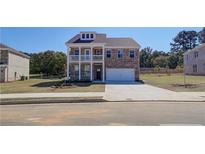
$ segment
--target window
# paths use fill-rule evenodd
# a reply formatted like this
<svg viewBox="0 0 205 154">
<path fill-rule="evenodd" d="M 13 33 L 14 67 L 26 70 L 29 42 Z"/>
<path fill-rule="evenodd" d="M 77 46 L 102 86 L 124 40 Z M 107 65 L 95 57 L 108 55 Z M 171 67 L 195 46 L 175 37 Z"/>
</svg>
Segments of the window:
<svg viewBox="0 0 205 154">
<path fill-rule="evenodd" d="M 92 34 L 90 34 L 90 38 L 92 38 L 93 40 L 94 35 Z"/>
<path fill-rule="evenodd" d="M 78 71 L 78 67 L 79 69 L 78 65 L 74 65 L 74 71 Z"/>
<path fill-rule="evenodd" d="M 90 65 L 85 65 L 84 71 L 87 72 L 91 71 L 90 70 Z"/>
<path fill-rule="evenodd" d="M 89 39 L 89 34 L 86 34 L 86 39 Z"/>
<path fill-rule="evenodd" d="M 130 51 L 129 52 L 129 56 L 130 58 L 134 58 L 135 55 L 133 50 L 132 50 Z"/>
<path fill-rule="evenodd" d="M 197 58 L 198 56 L 198 52 L 194 52 L 194 57 Z"/>
<path fill-rule="evenodd" d="M 107 50 L 106 52 L 106 56 L 107 58 L 111 58 L 111 50 Z"/>
<path fill-rule="evenodd" d="M 84 39 L 85 38 L 85 34 L 82 34 L 82 38 Z"/>
<path fill-rule="evenodd" d="M 75 55 L 79 55 L 79 50 L 77 48 L 75 51 Z"/>
<path fill-rule="evenodd" d="M 117 56 L 120 60 L 123 56 L 123 51 L 122 50 L 118 50 L 117 55 Z"/>
<path fill-rule="evenodd" d="M 196 73 L 197 71 L 197 65 L 195 65 L 197 64 L 193 65 L 193 72 Z"/>
</svg>

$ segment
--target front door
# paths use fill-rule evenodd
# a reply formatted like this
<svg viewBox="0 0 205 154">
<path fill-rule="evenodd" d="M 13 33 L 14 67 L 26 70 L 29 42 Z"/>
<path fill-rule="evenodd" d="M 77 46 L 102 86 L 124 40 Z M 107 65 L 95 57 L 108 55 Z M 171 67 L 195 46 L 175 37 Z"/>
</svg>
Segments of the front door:
<svg viewBox="0 0 205 154">
<path fill-rule="evenodd" d="M 102 76 L 101 73 L 101 68 L 97 68 L 96 71 L 96 80 L 102 80 L 101 77 Z"/>
</svg>

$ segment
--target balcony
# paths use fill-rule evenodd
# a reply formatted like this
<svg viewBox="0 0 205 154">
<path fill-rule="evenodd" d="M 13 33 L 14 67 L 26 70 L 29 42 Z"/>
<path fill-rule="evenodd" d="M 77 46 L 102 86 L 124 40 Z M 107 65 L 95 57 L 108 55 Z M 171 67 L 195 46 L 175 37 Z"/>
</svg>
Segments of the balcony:
<svg viewBox="0 0 205 154">
<path fill-rule="evenodd" d="M 79 55 L 69 55 L 69 61 L 72 62 L 78 62 L 79 60 Z M 91 55 L 80 55 L 82 63 L 84 61 L 91 61 Z M 92 57 L 93 61 L 102 61 L 103 59 L 103 55 L 93 55 Z"/>
<path fill-rule="evenodd" d="M 102 61 L 103 59 L 103 55 L 93 55 L 93 61 Z"/>
</svg>

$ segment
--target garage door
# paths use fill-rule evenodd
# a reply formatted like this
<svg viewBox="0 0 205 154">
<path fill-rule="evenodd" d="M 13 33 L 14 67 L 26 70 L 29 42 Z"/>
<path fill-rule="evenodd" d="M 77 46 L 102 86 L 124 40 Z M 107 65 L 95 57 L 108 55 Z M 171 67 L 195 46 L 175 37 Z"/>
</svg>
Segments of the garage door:
<svg viewBox="0 0 205 154">
<path fill-rule="evenodd" d="M 108 68 L 110 69 L 106 69 L 106 80 L 109 81 L 134 81 L 135 79 L 134 77 L 136 76 L 134 75 L 135 73 L 134 69 L 120 68 Z"/>
</svg>

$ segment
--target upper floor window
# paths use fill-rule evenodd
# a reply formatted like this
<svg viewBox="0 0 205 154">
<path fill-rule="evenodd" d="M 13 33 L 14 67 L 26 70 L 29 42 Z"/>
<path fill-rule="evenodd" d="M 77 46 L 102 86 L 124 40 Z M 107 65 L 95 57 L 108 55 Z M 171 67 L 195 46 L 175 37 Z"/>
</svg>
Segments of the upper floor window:
<svg viewBox="0 0 205 154">
<path fill-rule="evenodd" d="M 134 50 L 130 50 L 132 51 L 129 51 L 129 56 L 130 58 L 134 58 L 135 54 L 134 55 Z"/>
<path fill-rule="evenodd" d="M 80 50 L 76 49 L 74 54 L 77 55 L 79 55 L 79 51 Z"/>
<path fill-rule="evenodd" d="M 84 40 L 91 40 L 95 39 L 95 33 L 88 33 L 90 32 L 86 33 L 87 32 L 83 33 L 80 33 L 81 39 Z"/>
<path fill-rule="evenodd" d="M 197 58 L 198 56 L 198 52 L 194 52 L 194 57 Z"/>
<path fill-rule="evenodd" d="M 107 50 L 106 52 L 106 56 L 107 58 L 111 58 L 111 50 Z"/>
<path fill-rule="evenodd" d="M 123 51 L 122 50 L 118 50 L 117 52 L 117 56 L 120 60 L 123 56 Z"/>
<path fill-rule="evenodd" d="M 82 34 L 82 38 L 85 39 L 85 34 Z"/>
</svg>

